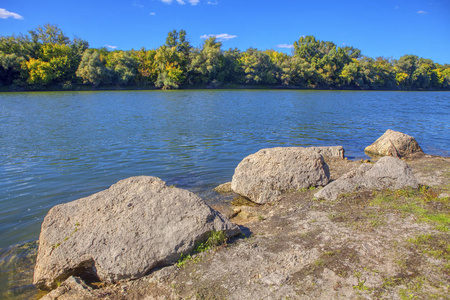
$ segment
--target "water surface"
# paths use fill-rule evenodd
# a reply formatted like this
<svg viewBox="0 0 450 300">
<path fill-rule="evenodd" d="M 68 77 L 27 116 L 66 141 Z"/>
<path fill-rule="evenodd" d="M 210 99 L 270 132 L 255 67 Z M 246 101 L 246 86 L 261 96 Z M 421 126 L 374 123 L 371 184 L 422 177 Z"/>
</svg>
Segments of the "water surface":
<svg viewBox="0 0 450 300">
<path fill-rule="evenodd" d="M 229 90 L 206 91 L 141 91 L 6 93 L 0 94 L 0 248 L 37 239 L 43 217 L 52 206 L 77 199 L 102 190 L 121 179 L 138 175 L 150 175 L 160 177 L 168 183 L 196 192 L 209 202 L 214 201 L 215 194 L 211 190 L 214 186 L 230 180 L 237 164 L 246 156 L 263 148 L 281 146 L 316 146 L 343 145 L 349 158 L 364 158 L 363 149 L 389 129 L 397 130 L 414 136 L 426 153 L 449 156 L 450 138 L 450 92 L 308 91 L 267 91 Z"/>
</svg>

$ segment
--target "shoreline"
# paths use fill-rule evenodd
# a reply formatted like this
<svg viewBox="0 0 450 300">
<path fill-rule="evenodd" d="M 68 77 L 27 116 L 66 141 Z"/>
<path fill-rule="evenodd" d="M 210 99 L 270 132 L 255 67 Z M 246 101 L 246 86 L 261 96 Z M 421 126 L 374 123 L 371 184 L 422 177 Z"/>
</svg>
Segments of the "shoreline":
<svg viewBox="0 0 450 300">
<path fill-rule="evenodd" d="M 214 268 L 229 268 L 229 272 L 237 272 L 241 281 L 244 274 L 249 274 L 248 269 L 258 273 L 250 281 L 262 291 L 258 291 L 243 282 L 239 283 L 227 275 L 226 282 L 237 289 L 242 289 L 239 295 L 246 299 L 255 293 L 261 296 L 270 290 L 280 297 L 287 295 L 301 299 L 309 295 L 323 296 L 326 290 L 336 291 L 333 287 L 339 282 L 343 286 L 337 289 L 351 299 L 356 295 L 364 295 L 370 298 L 383 292 L 394 292 L 379 284 L 378 273 L 371 271 L 365 271 L 362 262 L 369 258 L 379 260 L 386 256 L 365 251 L 367 258 L 360 253 L 364 243 L 370 243 L 371 247 L 380 247 L 371 240 L 372 233 L 381 233 L 388 229 L 396 233 L 397 228 L 408 228 L 407 232 L 424 232 L 433 236 L 443 236 L 429 224 L 412 219 L 408 215 L 400 216 L 391 215 L 392 210 L 379 209 L 380 214 L 371 216 L 374 211 L 373 206 L 361 206 L 360 201 L 376 201 L 376 196 L 367 193 L 343 196 L 337 203 L 329 203 L 312 199 L 313 189 L 301 192 L 287 193 L 274 205 L 246 206 L 237 206 L 241 211 L 230 220 L 243 228 L 246 237 L 232 240 L 227 246 L 208 253 L 198 254 L 198 260 L 188 261 L 184 267 L 168 266 L 137 280 L 124 282 L 99 288 L 94 286 L 93 294 L 108 293 L 119 298 L 134 295 L 138 298 L 145 295 L 165 295 L 166 299 L 184 298 L 196 293 L 208 298 L 224 292 L 223 288 L 214 284 L 215 280 L 222 277 Z M 432 184 L 432 190 L 450 192 L 450 157 L 425 155 L 421 157 L 404 159 L 422 184 Z M 308 276 L 299 278 L 293 272 L 290 276 L 281 274 L 291 268 L 281 265 L 279 259 L 284 260 L 291 256 L 288 245 L 299 236 L 304 236 L 309 243 L 304 245 L 302 239 L 298 241 L 313 257 L 302 264 Z M 349 231 L 364 239 L 352 242 L 358 248 L 344 247 L 339 243 L 320 242 L 323 238 L 322 234 L 330 235 L 330 230 L 342 239 L 341 233 Z M 323 282 L 302 296 L 295 291 L 292 280 L 300 280 L 305 284 L 312 284 L 307 277 L 313 275 L 316 279 L 326 275 L 334 277 L 334 282 L 330 283 Z M 364 162 L 359 161 L 328 159 L 333 179 L 339 178 L 343 173 L 358 166 Z M 351 274 L 351 270 L 338 261 L 348 259 L 348 255 L 358 257 L 350 263 L 360 275 Z M 229 216 L 233 210 L 233 205 L 214 206 L 214 208 Z M 261 264 L 262 269 L 256 265 L 259 254 L 270 260 Z M 358 276 L 366 278 L 364 283 L 359 290 Z M 299 221 L 303 227 L 297 235 L 295 226 Z M 27 291 L 35 296 L 39 291 L 33 287 Z M 237 299 L 235 294 L 228 290 L 226 294 L 232 299 Z M 403 282 L 398 282 L 396 292 L 400 293 Z M 377 272 L 386 275 L 388 271 L 375 268 Z M 381 238 L 394 239 L 394 236 L 383 234 Z M 413 295 L 420 295 L 417 291 L 405 289 Z M 264 272 L 263 268 L 272 268 L 271 273 Z M 415 235 L 408 233 L 409 239 L 413 239 Z M 192 275 L 197 279 L 191 285 Z M 29 271 L 18 275 L 33 274 Z M 339 276 L 338 271 L 344 272 L 344 276 Z M 146 288 L 149 284 L 155 289 Z M 204 274 L 199 277 L 193 274 Z M 233 257 L 231 265 L 229 257 Z M 412 278 L 420 278 L 419 274 Z M 413 266 L 417 268 L 418 261 Z M 206 285 L 212 288 L 205 289 Z M 241 258 L 247 257 L 243 262 Z"/>
<path fill-rule="evenodd" d="M 219 87 L 213 87 L 205 85 L 206 86 L 187 86 L 176 89 L 170 89 L 165 91 L 183 91 L 191 90 L 195 91 L 204 90 L 282 90 L 305 91 L 387 91 L 410 92 L 446 92 L 450 91 L 450 88 L 444 89 L 403 89 L 399 88 L 395 89 L 371 88 L 350 88 L 316 87 L 285 86 L 274 86 L 242 85 L 234 85 Z M 162 89 L 151 86 L 116 86 L 92 87 L 81 85 L 68 90 L 58 86 L 53 86 L 48 88 L 36 89 L 17 88 L 17 89 L 5 87 L 0 87 L 0 93 L 40 92 L 71 92 L 94 91 L 164 91 Z"/>
</svg>

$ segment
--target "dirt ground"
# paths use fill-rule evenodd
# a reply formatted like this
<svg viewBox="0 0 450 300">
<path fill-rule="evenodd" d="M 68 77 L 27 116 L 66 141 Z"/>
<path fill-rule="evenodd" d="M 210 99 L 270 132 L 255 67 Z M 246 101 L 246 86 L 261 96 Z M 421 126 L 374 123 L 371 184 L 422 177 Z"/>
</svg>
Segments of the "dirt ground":
<svg viewBox="0 0 450 300">
<path fill-rule="evenodd" d="M 141 279 L 94 289 L 91 298 L 100 299 L 450 299 L 450 158 L 423 156 L 405 159 L 421 185 L 418 190 L 407 189 L 398 191 L 371 191 L 345 195 L 333 202 L 315 200 L 313 195 L 317 190 L 310 189 L 297 191 L 284 195 L 275 204 L 258 206 L 224 206 L 215 208 L 233 217 L 232 221 L 241 226 L 243 234 L 216 249 L 195 255 L 182 266 L 169 266 L 152 273 Z M 337 159 L 327 159 L 333 180 L 364 163 Z"/>
</svg>

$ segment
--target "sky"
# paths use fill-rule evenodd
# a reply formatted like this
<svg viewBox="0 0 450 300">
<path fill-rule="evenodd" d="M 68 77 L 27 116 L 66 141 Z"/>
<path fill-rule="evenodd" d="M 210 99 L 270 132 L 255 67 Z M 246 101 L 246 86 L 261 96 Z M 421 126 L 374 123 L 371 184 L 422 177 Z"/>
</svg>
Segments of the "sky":
<svg viewBox="0 0 450 300">
<path fill-rule="evenodd" d="M 88 41 L 91 48 L 107 47 L 111 49 L 125 50 L 146 48 L 155 49 L 164 44 L 168 31 L 184 29 L 192 46 L 200 47 L 207 36 L 215 35 L 223 44 L 222 49 L 237 48 L 243 51 L 251 47 L 262 50 L 269 49 L 291 53 L 294 42 L 302 36 L 313 35 L 316 39 L 334 42 L 337 46 L 352 46 L 361 50 L 363 55 L 374 57 L 382 56 L 397 59 L 406 54 L 414 54 L 442 64 L 450 63 L 450 0 L 330 0 L 305 1 L 297 0 L 88 0 L 0 0 L 0 36 L 24 33 L 46 23 L 57 25 L 69 37 L 78 37 Z"/>
</svg>

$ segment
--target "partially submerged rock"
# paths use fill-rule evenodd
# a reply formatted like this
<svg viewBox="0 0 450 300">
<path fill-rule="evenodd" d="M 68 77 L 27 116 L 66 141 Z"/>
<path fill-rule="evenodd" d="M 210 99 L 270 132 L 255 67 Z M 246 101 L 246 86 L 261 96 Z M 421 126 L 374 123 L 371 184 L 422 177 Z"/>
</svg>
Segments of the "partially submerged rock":
<svg viewBox="0 0 450 300">
<path fill-rule="evenodd" d="M 235 192 L 250 199 L 251 201 L 262 204 L 272 202 L 284 192 L 296 190 L 304 188 L 323 186 L 329 182 L 329 171 L 328 166 L 324 161 L 323 156 L 317 152 L 310 149 L 298 147 L 291 147 L 283 148 L 279 147 L 277 148 L 263 149 L 254 154 L 248 156 L 241 161 L 235 170 L 232 180 L 231 188 Z"/>
<path fill-rule="evenodd" d="M 403 157 L 411 154 L 418 153 L 424 153 L 420 147 L 414 137 L 408 135 L 400 132 L 388 129 L 385 133 L 372 144 L 365 148 L 365 152 L 370 155 L 380 156 L 384 156 Z"/>
<path fill-rule="evenodd" d="M 391 157 L 384 157 L 374 164 L 362 164 L 359 168 L 344 175 L 326 186 L 321 190 L 314 194 L 314 197 L 321 199 L 331 200 L 335 200 L 342 194 L 351 193 L 357 191 L 364 190 L 401 189 L 407 187 L 418 188 L 418 183 L 411 170 L 405 162 L 397 158 Z"/>
<path fill-rule="evenodd" d="M 44 219 L 39 240 L 39 248 L 34 275 L 34 284 L 39 288 L 55 288 L 57 284 L 72 275 L 81 275 L 89 273 L 97 277 L 102 281 L 111 282 L 128 279 L 136 279 L 146 274 L 155 267 L 172 263 L 179 258 L 181 253 L 186 253 L 192 250 L 195 243 L 204 240 L 211 231 L 224 231 L 228 237 L 239 233 L 240 229 L 221 214 L 213 210 L 194 194 L 185 190 L 169 187 L 159 177 L 139 176 L 119 181 L 108 189 L 82 199 L 53 207 Z"/>
</svg>

